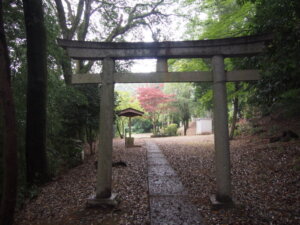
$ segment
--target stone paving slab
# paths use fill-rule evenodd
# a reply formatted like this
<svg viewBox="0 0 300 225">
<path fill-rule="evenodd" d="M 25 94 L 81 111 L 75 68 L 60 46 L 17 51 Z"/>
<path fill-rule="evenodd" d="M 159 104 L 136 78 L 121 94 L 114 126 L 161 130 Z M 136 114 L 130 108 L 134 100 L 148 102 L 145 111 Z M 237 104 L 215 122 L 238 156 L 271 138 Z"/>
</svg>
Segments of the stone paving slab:
<svg viewBox="0 0 300 225">
<path fill-rule="evenodd" d="M 165 156 L 160 152 L 148 152 L 147 155 L 148 158 L 165 158 Z"/>
<path fill-rule="evenodd" d="M 152 195 L 182 195 L 187 194 L 183 186 L 178 177 L 174 176 L 150 176 L 148 177 L 149 185 L 149 194 Z"/>
<path fill-rule="evenodd" d="M 148 166 L 155 165 L 169 165 L 168 161 L 163 157 L 158 157 L 156 158 L 148 158 Z"/>
<path fill-rule="evenodd" d="M 154 149 L 152 149 L 147 152 L 149 153 L 160 153 L 160 150 Z"/>
<path fill-rule="evenodd" d="M 149 142 L 147 142 L 147 151 L 148 153 L 152 152 L 161 153 L 161 152 L 157 145 L 153 143 Z"/>
<path fill-rule="evenodd" d="M 161 153 L 161 151 L 157 148 L 150 145 L 148 151 L 148 153 Z"/>
<path fill-rule="evenodd" d="M 199 225 L 204 223 L 196 207 L 188 202 L 184 197 L 164 196 L 156 196 L 150 198 L 151 225 Z"/>
<path fill-rule="evenodd" d="M 176 175 L 175 171 L 168 165 L 162 164 L 161 165 L 157 165 L 151 166 L 148 167 L 148 176 L 176 176 Z"/>
<path fill-rule="evenodd" d="M 187 200 L 187 191 L 185 190 L 183 185 L 173 169 L 165 158 L 157 145 L 149 141 L 147 144 L 148 175 L 149 195 L 150 209 L 151 225 L 195 225 L 204 224 L 200 215 L 196 207 Z"/>
</svg>

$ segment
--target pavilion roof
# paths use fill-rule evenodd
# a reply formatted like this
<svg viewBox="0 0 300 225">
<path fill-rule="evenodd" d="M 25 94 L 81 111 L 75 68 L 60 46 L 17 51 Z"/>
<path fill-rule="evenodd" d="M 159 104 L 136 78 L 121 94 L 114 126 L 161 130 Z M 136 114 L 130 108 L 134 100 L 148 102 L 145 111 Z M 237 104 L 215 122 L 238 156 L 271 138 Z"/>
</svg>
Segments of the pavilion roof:
<svg viewBox="0 0 300 225">
<path fill-rule="evenodd" d="M 141 116 L 145 113 L 144 112 L 131 108 L 127 108 L 123 110 L 122 110 L 116 113 L 120 116 L 130 117 Z"/>
</svg>

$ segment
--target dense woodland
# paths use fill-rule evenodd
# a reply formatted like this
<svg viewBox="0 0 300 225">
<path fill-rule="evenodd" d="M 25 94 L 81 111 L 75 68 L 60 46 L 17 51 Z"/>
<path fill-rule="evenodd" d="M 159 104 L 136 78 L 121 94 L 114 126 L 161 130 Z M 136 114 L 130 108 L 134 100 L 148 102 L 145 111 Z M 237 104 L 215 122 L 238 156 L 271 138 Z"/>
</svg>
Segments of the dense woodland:
<svg viewBox="0 0 300 225">
<path fill-rule="evenodd" d="M 71 77 L 73 73 L 99 72 L 102 63 L 91 61 L 71 61 L 64 50 L 57 46 L 56 39 L 102 41 L 106 42 L 143 41 L 144 35 L 143 30 L 147 30 L 151 33 L 153 41 L 165 41 L 174 39 L 167 25 L 171 21 L 183 30 L 180 40 L 193 40 L 212 39 L 261 34 L 272 34 L 273 40 L 262 55 L 253 57 L 226 59 L 226 70 L 251 69 L 261 69 L 262 79 L 257 82 L 227 83 L 230 130 L 231 139 L 240 131 L 235 127 L 238 120 L 256 118 L 277 112 L 289 119 L 298 115 L 300 104 L 300 0 L 161 0 L 157 1 L 103 0 L 8 0 L 0 2 L 0 157 L 2 167 L 0 171 L 1 189 L 1 224 L 12 224 L 15 208 L 21 207 L 24 201 L 37 195 L 40 185 L 44 184 L 60 173 L 81 163 L 81 150 L 88 143 L 91 154 L 95 151 L 94 143 L 97 139 L 100 101 L 98 85 L 71 85 Z M 125 91 L 115 91 L 115 111 L 130 107 L 146 112 L 146 117 L 133 120 L 134 132 L 152 132 L 156 135 L 160 134 L 173 135 L 180 123 L 184 126 L 185 133 L 191 117 L 204 117 L 212 114 L 212 89 L 210 83 L 196 83 L 194 84 L 179 84 L 149 85 L 138 88 L 136 95 Z M 169 71 L 211 71 L 211 61 L 203 59 L 168 59 Z M 123 136 L 127 120 L 115 115 L 116 136 Z M 116 63 L 116 69 L 122 71 L 130 71 L 133 62 L 120 62 Z M 152 99 L 158 99 L 161 104 L 153 103 Z"/>
</svg>

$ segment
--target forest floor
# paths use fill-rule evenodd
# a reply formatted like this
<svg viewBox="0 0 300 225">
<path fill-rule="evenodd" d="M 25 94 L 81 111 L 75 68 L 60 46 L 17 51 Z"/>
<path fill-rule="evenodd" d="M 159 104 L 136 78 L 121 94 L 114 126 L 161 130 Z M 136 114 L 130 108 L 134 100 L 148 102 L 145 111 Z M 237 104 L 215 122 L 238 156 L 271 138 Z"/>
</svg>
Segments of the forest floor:
<svg viewBox="0 0 300 225">
<path fill-rule="evenodd" d="M 269 143 L 269 138 L 280 134 L 285 129 L 289 129 L 292 124 L 295 132 L 300 133 L 299 120 L 269 126 L 262 124 L 256 127 L 252 135 L 239 137 L 231 141 L 231 154 L 233 197 L 236 205 L 234 209 L 212 211 L 209 196 L 215 193 L 213 135 L 179 137 L 157 138 L 146 139 L 156 142 L 187 190 L 190 201 L 195 205 L 207 224 L 300 224 L 300 139 L 287 142 L 279 142 Z M 147 175 L 147 159 L 144 139 L 137 139 L 135 143 L 142 146 L 140 147 L 125 149 L 123 140 L 115 139 L 114 144 L 113 161 L 126 161 L 127 167 L 113 167 L 113 191 L 119 194 L 121 202 L 117 208 L 95 209 L 86 208 L 86 199 L 93 194 L 96 180 L 95 176 L 96 172 L 94 162 L 94 156 L 90 157 L 81 165 L 56 178 L 57 179 L 42 187 L 38 197 L 26 203 L 24 207 L 16 214 L 16 224 L 28 225 L 49 224 L 80 224 L 119 225 L 134 224 L 145 225 L 150 224 Z"/>
</svg>

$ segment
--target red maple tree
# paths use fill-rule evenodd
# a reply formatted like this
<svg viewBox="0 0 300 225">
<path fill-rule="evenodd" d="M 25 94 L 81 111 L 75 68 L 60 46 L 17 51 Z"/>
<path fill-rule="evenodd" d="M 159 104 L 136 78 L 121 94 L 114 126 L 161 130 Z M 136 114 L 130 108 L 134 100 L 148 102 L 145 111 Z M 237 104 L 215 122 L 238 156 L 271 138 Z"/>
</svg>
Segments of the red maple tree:
<svg viewBox="0 0 300 225">
<path fill-rule="evenodd" d="M 159 116 L 163 110 L 165 105 L 163 104 L 173 101 L 173 95 L 170 95 L 163 93 L 162 89 L 163 85 L 157 85 L 159 86 L 145 87 L 141 87 L 137 89 L 138 97 L 138 99 L 140 103 L 144 110 L 148 112 L 153 126 L 153 132 L 155 136 L 157 133 L 157 125 L 159 117 Z"/>
</svg>

